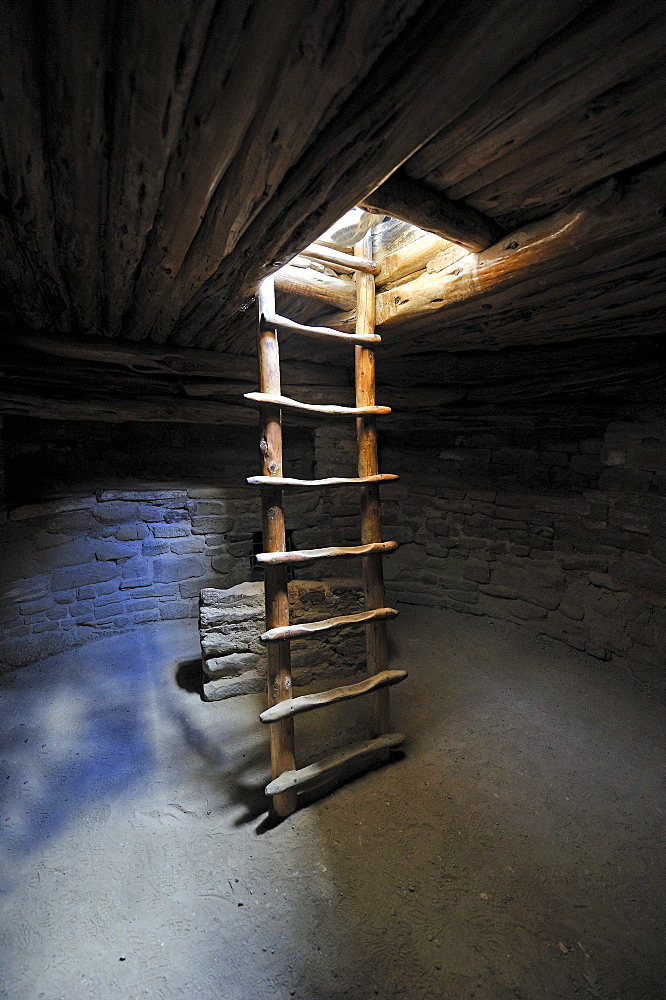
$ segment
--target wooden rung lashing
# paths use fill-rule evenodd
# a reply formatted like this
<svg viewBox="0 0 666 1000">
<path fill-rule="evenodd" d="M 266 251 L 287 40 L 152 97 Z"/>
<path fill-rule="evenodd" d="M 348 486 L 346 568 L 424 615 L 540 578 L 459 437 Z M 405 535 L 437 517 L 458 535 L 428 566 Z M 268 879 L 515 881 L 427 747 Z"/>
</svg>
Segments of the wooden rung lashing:
<svg viewBox="0 0 666 1000">
<path fill-rule="evenodd" d="M 364 623 L 375 620 L 384 620 L 396 617 L 399 613 L 393 608 L 380 608 L 373 610 L 306 623 L 301 623 L 270 629 L 259 637 L 262 642 L 281 641 L 299 638 L 316 638 L 319 634 L 340 628 Z"/>
<path fill-rule="evenodd" d="M 265 552 L 256 554 L 255 558 L 257 563 L 264 566 L 288 564 L 305 563 L 321 559 L 353 557 L 385 554 L 395 551 L 398 542 L 392 541 L 365 544 L 356 546 L 333 547 L 305 550 Z"/>
<path fill-rule="evenodd" d="M 396 684 L 405 679 L 408 675 L 406 670 L 386 670 L 356 683 L 343 686 L 326 691 L 309 694 L 286 700 L 262 712 L 260 718 L 263 723 L 277 722 L 287 717 L 339 702 L 348 700 L 368 693 L 379 688 Z"/>
<path fill-rule="evenodd" d="M 353 255 L 315 244 L 311 244 L 305 250 L 299 251 L 301 255 L 309 258 L 343 266 L 351 270 L 358 271 L 372 275 L 378 275 L 381 270 L 381 265 L 368 258 Z"/>
<path fill-rule="evenodd" d="M 351 763 L 370 759 L 375 755 L 397 746 L 403 742 L 405 737 L 399 733 L 387 733 L 377 738 L 354 745 L 347 750 L 336 753 L 318 762 L 297 770 L 285 771 L 267 785 L 265 791 L 267 795 L 276 795 L 291 789 L 296 790 L 302 789 L 332 775 L 335 771 L 342 770 Z"/>
<path fill-rule="evenodd" d="M 283 408 L 330 416 L 349 416 L 354 417 L 384 415 L 392 412 L 389 406 L 369 406 L 351 407 L 323 404 L 307 404 L 281 395 L 258 392 L 244 393 L 244 398 L 254 403 L 278 406 Z"/>
<path fill-rule="evenodd" d="M 277 315 L 263 315 L 262 324 L 265 328 L 274 329 L 287 333 L 294 333 L 318 339 L 332 339 L 354 344 L 361 343 L 371 343 L 376 344 L 381 342 L 381 336 L 377 334 L 364 334 L 348 333 L 336 330 L 332 328 L 302 324 L 285 317 Z"/>
<path fill-rule="evenodd" d="M 399 476 L 395 474 L 379 474 L 371 476 L 346 478 L 342 477 L 332 477 L 314 480 L 305 480 L 287 477 L 259 476 L 247 477 L 247 484 L 273 488 L 282 488 L 286 487 L 309 488 L 334 487 L 348 485 L 357 485 L 361 486 L 373 483 L 389 482 L 398 480 Z"/>
</svg>

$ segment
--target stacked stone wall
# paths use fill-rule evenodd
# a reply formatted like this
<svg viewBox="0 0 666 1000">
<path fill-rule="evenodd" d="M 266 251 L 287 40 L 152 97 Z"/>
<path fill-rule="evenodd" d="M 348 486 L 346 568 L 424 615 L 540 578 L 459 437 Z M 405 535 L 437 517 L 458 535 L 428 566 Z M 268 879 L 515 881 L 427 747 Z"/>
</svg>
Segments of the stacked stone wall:
<svg viewBox="0 0 666 1000">
<path fill-rule="evenodd" d="M 205 588 L 226 588 L 250 580 L 253 537 L 262 529 L 258 489 L 242 485 L 246 476 L 257 472 L 256 433 L 244 428 L 202 428 L 168 425 L 102 425 L 20 420 L 6 420 L 10 507 L 0 526 L 0 662 L 5 668 L 23 665 L 97 638 L 161 620 L 197 617 L 199 594 Z M 359 525 L 357 489 L 324 493 L 314 490 L 285 493 L 287 521 L 295 548 L 358 540 Z M 285 471 L 299 477 L 323 476 L 326 463 L 335 465 L 340 474 L 340 462 L 353 460 L 354 442 L 341 436 L 338 424 L 312 431 L 292 430 L 287 436 Z M 298 573 L 318 579 L 340 575 L 340 565 L 331 560 Z M 126 481 L 142 470 L 171 479 L 168 486 Z M 188 486 L 187 473 L 200 476 L 203 468 L 219 485 L 199 482 Z M 60 495 L 40 502 L 15 504 L 53 490 Z M 349 576 L 360 578 L 360 567 L 348 565 Z M 77 491 L 78 484 L 92 485 L 95 490 Z M 105 488 L 123 478 L 126 485 Z"/>
<path fill-rule="evenodd" d="M 197 616 L 199 591 L 205 586 L 228 586 L 246 579 L 258 512 L 248 490 L 190 487 L 183 489 L 100 490 L 96 495 L 65 498 L 12 510 L 0 544 L 3 580 L 0 654 L 6 665 L 17 666 L 112 632 L 123 631 L 148 622 Z"/>
<path fill-rule="evenodd" d="M 264 692 L 266 688 L 267 653 L 259 638 L 265 630 L 264 587 L 263 582 L 250 582 L 226 590 L 204 589 L 201 594 L 199 619 L 204 675 L 204 695 L 207 700 L 220 700 L 247 693 Z M 293 685 L 300 686 L 323 680 L 330 682 L 365 672 L 365 629 L 349 628 L 334 631 L 318 637 L 294 640 L 290 643 Z M 362 591 L 358 580 L 330 579 L 325 581 L 294 580 L 289 583 L 290 620 L 292 624 L 326 619 L 341 614 L 352 613 L 362 608 Z"/>
<path fill-rule="evenodd" d="M 663 668 L 666 633 L 666 415 L 662 409 L 638 409 L 617 421 L 604 412 L 580 412 L 569 408 L 475 415 L 471 420 L 459 415 L 440 431 L 413 437 L 413 446 L 406 447 L 403 438 L 387 437 L 382 456 L 382 470 L 402 473 L 401 482 L 384 490 L 384 536 L 395 538 L 403 544 L 385 563 L 388 599 L 447 608 L 471 615 L 488 615 L 521 623 L 603 660 L 618 659 L 638 668 Z"/>
<path fill-rule="evenodd" d="M 383 434 L 380 471 L 400 473 L 401 481 L 382 487 L 384 537 L 396 539 L 401 547 L 384 561 L 388 603 L 403 601 L 507 619 L 559 639 L 602 660 L 616 659 L 638 668 L 662 668 L 666 623 L 666 414 L 663 409 L 553 406 L 478 409 L 397 425 Z M 212 482 L 187 486 L 186 471 L 201 472 L 197 428 L 147 427 L 134 426 L 137 451 L 153 474 L 164 473 L 167 451 L 151 458 L 149 452 L 158 442 L 169 442 L 175 471 L 168 487 L 139 483 L 108 488 L 118 471 L 98 460 L 95 491 L 74 488 L 89 470 L 81 453 L 67 471 L 78 470 L 78 479 L 68 491 L 49 451 L 9 438 L 7 473 L 8 516 L 0 527 L 1 586 L 0 659 L 9 666 L 27 663 L 102 635 L 169 618 L 197 617 L 199 592 L 205 588 L 228 588 L 249 580 L 253 536 L 261 527 L 258 491 L 240 485 L 256 468 L 252 440 L 231 428 L 219 430 L 225 472 L 215 471 Z M 286 492 L 285 508 L 294 548 L 359 542 L 358 488 Z M 355 473 L 354 428 L 337 420 L 296 439 L 284 469 L 289 474 L 320 477 Z M 28 455 L 58 486 L 59 498 L 17 506 L 17 453 Z M 300 579 L 331 579 L 340 576 L 339 560 L 298 569 Z M 360 580 L 358 560 L 344 563 L 344 577 Z M 99 440 L 112 440 L 114 430 L 93 428 Z M 209 427 L 200 433 L 207 448 Z"/>
</svg>

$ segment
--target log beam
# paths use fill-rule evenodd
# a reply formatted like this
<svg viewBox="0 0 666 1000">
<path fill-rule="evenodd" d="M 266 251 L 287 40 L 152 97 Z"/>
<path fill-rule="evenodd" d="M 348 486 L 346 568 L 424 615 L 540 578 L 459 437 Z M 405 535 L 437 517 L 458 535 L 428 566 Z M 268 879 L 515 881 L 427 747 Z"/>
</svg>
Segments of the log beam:
<svg viewBox="0 0 666 1000">
<path fill-rule="evenodd" d="M 349 278 L 339 276 L 335 277 L 310 268 L 299 267 L 288 264 L 275 273 L 275 287 L 278 292 L 298 295 L 316 299 L 329 306 L 345 310 L 355 308 L 355 286 L 353 281 Z"/>
<path fill-rule="evenodd" d="M 383 357 L 442 347 L 451 350 L 573 339 L 595 335 L 592 310 L 597 302 L 599 312 L 621 321 L 622 309 L 637 312 L 632 286 L 635 272 L 644 283 L 646 309 L 648 293 L 655 299 L 649 309 L 660 308 L 663 291 L 663 222 L 660 211 L 666 197 L 666 164 L 660 163 L 646 171 L 609 180 L 585 193 L 558 213 L 508 234 L 480 255 L 470 254 L 440 272 L 426 273 L 412 281 L 377 296 L 377 323 L 384 340 Z M 580 301 L 586 301 L 587 324 L 580 330 Z M 341 329 L 348 327 L 341 317 L 323 319 Z M 646 333 L 654 332 L 654 317 L 645 328 Z M 618 323 L 616 335 L 631 332 Z M 570 284 L 572 293 L 565 295 L 563 290 Z M 613 323 L 604 322 L 604 334 Z M 565 325 L 568 334 L 556 328 Z M 655 276 L 648 285 L 648 274 Z"/>
<path fill-rule="evenodd" d="M 140 344 L 90 337 L 76 339 L 46 334 L 3 329 L 0 341 L 28 357 L 25 352 L 77 361 L 88 362 L 92 365 L 124 368 L 139 375 L 150 376 L 157 375 L 241 381 L 257 384 L 257 362 L 255 357 L 222 352 L 154 345 L 146 342 Z M 286 360 L 281 363 L 285 383 L 290 385 L 346 387 L 349 381 L 349 370 L 343 366 Z"/>
<path fill-rule="evenodd" d="M 471 251 L 479 252 L 488 248 L 501 236 L 502 231 L 494 221 L 462 202 L 456 202 L 412 179 L 403 170 L 398 170 L 361 202 L 362 207 L 368 211 L 387 214 L 425 230 Z"/>
</svg>

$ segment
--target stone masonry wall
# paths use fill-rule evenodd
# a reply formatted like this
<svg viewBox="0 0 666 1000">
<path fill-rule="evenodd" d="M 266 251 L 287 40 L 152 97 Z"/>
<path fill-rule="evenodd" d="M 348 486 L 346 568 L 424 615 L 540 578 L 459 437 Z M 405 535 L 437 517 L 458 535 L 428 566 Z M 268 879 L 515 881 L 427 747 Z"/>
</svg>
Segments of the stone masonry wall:
<svg viewBox="0 0 666 1000">
<path fill-rule="evenodd" d="M 395 425 L 383 433 L 380 470 L 400 473 L 400 482 L 382 487 L 384 536 L 402 544 L 385 562 L 388 604 L 399 600 L 508 619 L 564 641 L 601 659 L 616 659 L 639 671 L 662 668 L 666 617 L 666 413 L 657 407 L 593 408 L 545 405 L 541 407 L 477 408 L 417 424 Z M 160 619 L 197 616 L 199 591 L 207 587 L 226 588 L 249 580 L 252 535 L 261 529 L 258 491 L 240 484 L 257 468 L 252 435 L 232 428 L 216 429 L 223 457 L 216 466 L 210 429 L 147 426 L 145 439 L 141 425 L 90 427 L 96 458 L 90 484 L 91 451 L 78 455 L 69 429 L 56 424 L 56 446 L 41 448 L 36 432 L 19 442 L 34 468 L 18 464 L 14 418 L 5 420 L 9 517 L 0 524 L 0 583 L 3 599 L 0 626 L 0 659 L 9 666 L 27 663 L 110 632 L 130 629 Z M 288 493 L 284 504 L 294 548 L 359 542 L 358 488 Z M 284 470 L 289 474 L 313 476 L 355 474 L 354 427 L 333 421 L 296 438 Z M 299 579 L 360 578 L 359 561 L 330 561 L 298 569 Z M 43 483 L 54 482 L 59 496 L 26 505 L 25 494 L 35 495 L 38 469 Z M 196 480 L 209 454 L 212 482 Z M 34 421 L 46 444 L 54 439 L 40 421 Z M 66 476 L 55 460 L 63 450 L 67 458 Z M 142 467 L 153 478 L 129 482 Z M 106 440 L 116 449 L 105 455 L 99 445 Z"/>
<path fill-rule="evenodd" d="M 126 630 L 148 622 L 197 616 L 199 591 L 205 586 L 228 586 L 248 578 L 252 531 L 256 528 L 257 512 L 247 490 L 190 487 L 182 489 L 99 490 L 96 495 L 65 498 L 12 510 L 0 544 L 3 577 L 0 655 L 7 666 L 17 666 L 86 642 L 107 633 Z"/>
<path fill-rule="evenodd" d="M 261 529 L 259 490 L 243 485 L 246 476 L 257 472 L 257 434 L 250 428 L 203 428 L 174 425 L 107 425 L 8 418 L 5 422 L 5 441 L 8 458 L 9 515 L 0 524 L 0 662 L 7 668 L 23 665 L 110 633 L 124 631 L 158 620 L 197 617 L 199 593 L 205 588 L 226 588 L 250 580 L 253 535 Z M 296 548 L 358 538 L 358 495 L 354 489 L 322 494 L 315 490 L 286 495 L 287 522 Z M 324 463 L 336 461 L 336 425 L 315 431 L 289 430 L 286 443 L 285 470 L 296 476 L 324 475 Z M 313 578 L 340 576 L 340 564 L 333 561 L 306 569 Z M 354 577 L 361 571 L 347 566 L 344 574 Z M 199 478 L 204 469 L 210 482 Z"/>
<path fill-rule="evenodd" d="M 666 633 L 666 412 L 656 407 L 625 412 L 620 420 L 604 412 L 552 407 L 459 415 L 440 431 L 386 436 L 380 469 L 401 474 L 401 482 L 383 489 L 383 535 L 403 544 L 385 563 L 388 599 L 449 608 L 466 614 L 495 616 L 523 624 L 603 660 L 618 659 L 641 673 L 663 668 Z"/>
<path fill-rule="evenodd" d="M 266 647 L 260 643 L 260 636 L 265 629 L 264 582 L 250 582 L 224 590 L 203 589 L 200 601 L 200 630 L 204 676 L 204 697 L 212 701 L 266 690 Z M 365 668 L 365 629 L 349 628 L 331 632 L 315 638 L 291 641 L 292 678 L 295 686 L 307 685 L 316 679 L 331 682 L 341 678 L 351 678 Z M 290 623 L 316 621 L 356 611 L 362 606 L 362 589 L 358 580 L 330 579 L 325 581 L 293 580 L 289 584 Z"/>
</svg>

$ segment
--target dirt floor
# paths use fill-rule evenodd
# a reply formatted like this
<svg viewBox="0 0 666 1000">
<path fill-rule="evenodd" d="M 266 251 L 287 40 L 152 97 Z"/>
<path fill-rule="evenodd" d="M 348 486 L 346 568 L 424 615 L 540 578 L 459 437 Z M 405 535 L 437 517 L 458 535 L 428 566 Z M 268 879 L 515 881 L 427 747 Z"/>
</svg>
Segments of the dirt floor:
<svg viewBox="0 0 666 1000">
<path fill-rule="evenodd" d="M 406 1000 L 546 1000 L 581 996 L 618 1000 L 661 1000 L 665 996 L 664 889 L 663 708 L 647 688 L 624 682 L 612 667 L 509 625 L 431 610 L 407 608 L 391 627 L 392 665 L 408 667 L 411 677 L 392 693 L 395 727 L 406 734 L 405 752 L 276 825 L 266 821 L 267 733 L 257 720 L 261 700 L 252 696 L 206 705 L 196 692 L 196 623 L 175 621 L 90 645 L 5 678 L 2 696 L 2 847 L 0 996 L 14 1000 L 192 1000 L 261 1000 L 268 997 L 324 1000 L 402 997 Z M 362 700 L 299 718 L 301 764 L 363 732 Z"/>
</svg>

